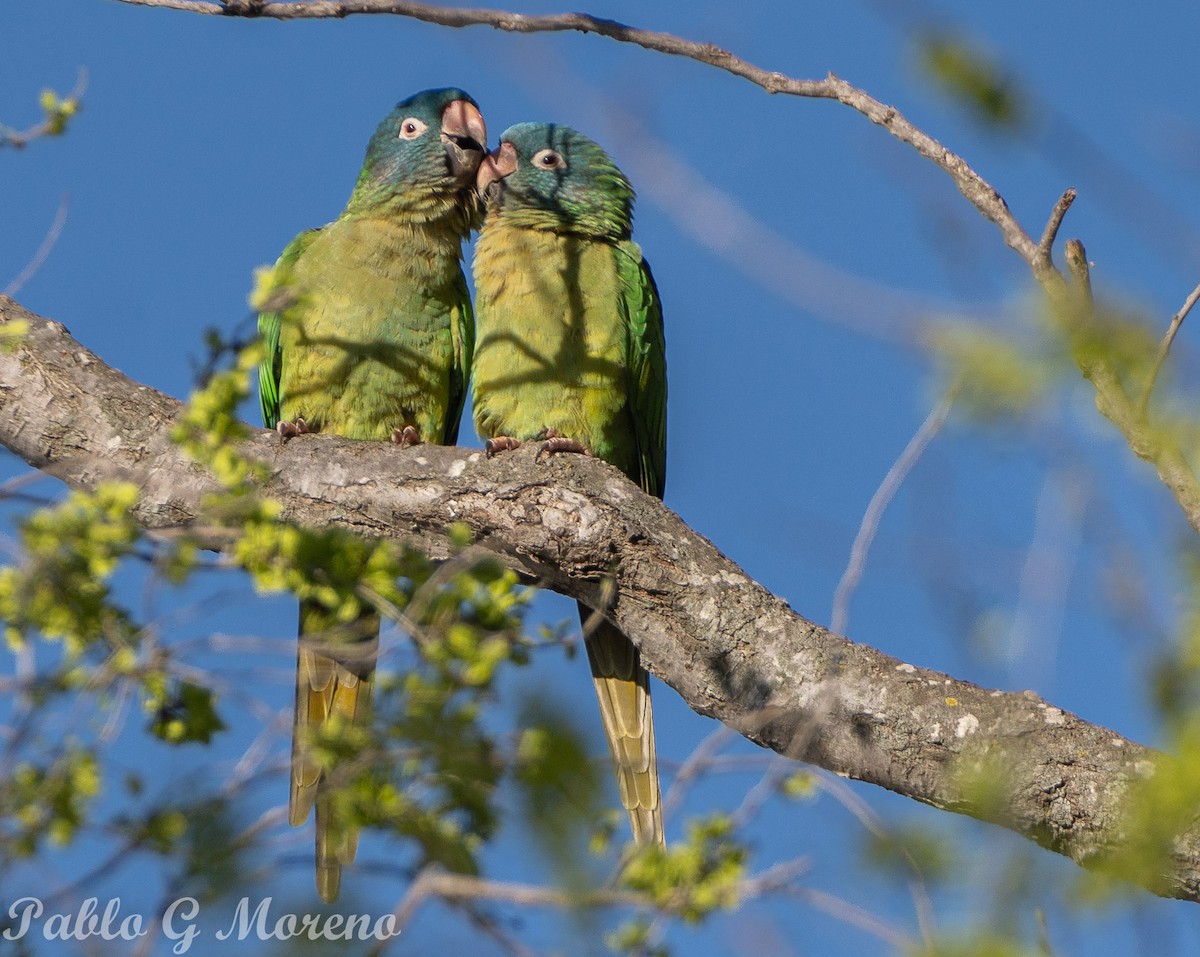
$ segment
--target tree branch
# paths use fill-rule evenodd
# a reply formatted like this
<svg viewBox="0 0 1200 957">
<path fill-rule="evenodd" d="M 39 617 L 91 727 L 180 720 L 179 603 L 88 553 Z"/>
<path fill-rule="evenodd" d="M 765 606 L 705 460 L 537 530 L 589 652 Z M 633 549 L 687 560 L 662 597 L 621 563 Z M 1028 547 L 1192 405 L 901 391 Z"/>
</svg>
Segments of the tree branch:
<svg viewBox="0 0 1200 957">
<path fill-rule="evenodd" d="M 1139 414 L 1145 415 L 1160 372 L 1168 356 L 1175 337 L 1184 320 L 1200 299 L 1200 285 L 1197 285 L 1188 296 L 1184 303 L 1171 319 L 1166 333 L 1160 345 L 1153 365 L 1138 403 Z"/>
<path fill-rule="evenodd" d="M 1200 484 L 1177 441 L 1167 432 L 1154 428 L 1148 420 L 1145 412 L 1129 394 L 1116 368 L 1096 349 L 1076 349 L 1075 358 L 1079 369 L 1095 389 L 1097 410 L 1114 424 L 1124 437 L 1134 453 L 1154 465 L 1161 480 L 1172 494 L 1193 529 L 1200 533 Z M 1094 321 L 1094 308 L 1089 265 L 1083 244 L 1077 238 L 1066 242 L 1065 257 L 1071 283 L 1069 287 L 1061 280 L 1042 283 L 1052 307 L 1067 325 L 1068 335 L 1084 331 L 1084 325 Z"/>
<path fill-rule="evenodd" d="M 1027 263 L 1037 262 L 1037 246 L 1013 216 L 1000 194 L 967 164 L 965 160 L 910 123 L 898 111 L 831 73 L 821 80 L 792 78 L 776 71 L 765 70 L 713 44 L 693 41 L 667 33 L 647 30 L 583 13 L 528 15 L 493 9 L 450 8 L 402 0 L 297 0 L 293 2 L 265 2 L 258 0 L 117 0 L 124 3 L 214 15 L 292 19 L 340 18 L 356 14 L 389 14 L 454 28 L 482 25 L 517 33 L 568 32 L 593 33 L 660 53 L 677 56 L 710 65 L 755 84 L 770 93 L 835 100 L 853 108 L 944 170 L 979 212 L 999 227 L 1005 240 Z"/>
<path fill-rule="evenodd" d="M 533 447 L 488 460 L 478 451 L 425 446 L 410 450 L 328 436 L 304 436 L 281 447 L 276 434 L 260 430 L 240 451 L 270 468 L 261 493 L 280 502 L 285 521 L 401 540 L 440 558 L 448 553 L 444 529 L 452 522 L 466 522 L 480 546 L 543 586 L 594 604 L 607 577 L 616 585 L 610 616 L 642 649 L 644 663 L 701 714 L 714 717 L 765 747 L 935 806 L 993 821 L 1084 864 L 1098 864 L 1124 844 L 1122 798 L 1134 783 L 1168 758 L 1025 694 L 993 691 L 915 666 L 839 637 L 798 615 L 754 581 L 665 507 L 601 461 L 584 457 L 537 462 Z M 0 352 L 0 441 L 31 465 L 82 489 L 116 477 L 136 483 L 142 492 L 135 516 L 148 529 L 204 528 L 204 496 L 220 489 L 216 479 L 174 446 L 169 435 L 182 403 L 125 377 L 75 341 L 61 325 L 33 315 L 0 296 L 0 321 L 29 323 L 17 348 Z M 1200 826 L 1176 837 L 1157 893 L 1200 901 Z M 977 771 L 1001 769 L 1004 794 L 979 796 Z"/>
</svg>

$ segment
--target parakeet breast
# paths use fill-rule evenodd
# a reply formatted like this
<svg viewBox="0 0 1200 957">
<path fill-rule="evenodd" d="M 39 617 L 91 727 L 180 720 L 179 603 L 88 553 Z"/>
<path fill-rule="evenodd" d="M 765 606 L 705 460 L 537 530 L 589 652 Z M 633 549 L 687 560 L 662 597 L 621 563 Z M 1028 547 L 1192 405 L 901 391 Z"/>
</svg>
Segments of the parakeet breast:
<svg viewBox="0 0 1200 957">
<path fill-rule="evenodd" d="M 394 430 L 412 424 L 426 441 L 440 441 L 450 400 L 450 375 L 454 350 L 452 326 L 462 287 L 458 236 L 438 236 L 379 218 L 342 218 L 321 230 L 294 266 L 290 287 L 299 302 L 288 310 L 280 332 L 284 358 L 280 376 L 281 417 L 291 420 L 301 416 L 314 428 L 360 439 L 386 440 Z"/>
<path fill-rule="evenodd" d="M 545 231 L 509 227 L 497 222 L 484 229 L 474 254 L 477 334 L 473 372 L 476 429 L 483 438 L 504 434 L 526 441 L 549 429 L 584 443 L 598 456 L 633 476 L 636 465 L 634 430 L 627 401 L 627 328 L 619 309 L 620 293 L 613 248 L 607 242 Z"/>
</svg>

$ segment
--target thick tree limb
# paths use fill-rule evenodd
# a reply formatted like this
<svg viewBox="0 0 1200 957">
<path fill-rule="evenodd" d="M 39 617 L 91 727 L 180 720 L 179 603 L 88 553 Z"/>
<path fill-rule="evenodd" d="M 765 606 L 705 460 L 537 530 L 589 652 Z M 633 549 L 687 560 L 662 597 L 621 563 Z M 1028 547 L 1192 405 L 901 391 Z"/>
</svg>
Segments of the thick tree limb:
<svg viewBox="0 0 1200 957">
<path fill-rule="evenodd" d="M 445 553 L 444 527 L 455 520 L 471 526 L 481 546 L 546 587 L 587 602 L 597 602 L 603 577 L 612 575 L 616 598 L 609 615 L 642 647 L 644 663 L 701 714 L 717 718 L 765 747 L 932 805 L 992 820 L 1084 864 L 1098 864 L 1124 844 L 1120 803 L 1132 784 L 1168 758 L 1025 694 L 992 691 L 908 664 L 828 632 L 765 590 L 666 508 L 602 462 L 578 456 L 537 463 L 532 447 L 487 461 L 479 451 L 424 446 L 402 451 L 387 445 L 308 435 L 281 447 L 276 434 L 263 431 L 243 445 L 245 453 L 271 467 L 263 493 L 281 502 L 286 520 L 403 540 L 436 555 Z M 118 476 L 141 487 L 138 520 L 151 530 L 203 526 L 202 500 L 218 483 L 173 445 L 168 435 L 181 403 L 122 375 L 79 344 L 61 327 L 0 296 L 0 322 L 28 322 L 30 331 L 15 350 L 0 351 L 0 442 L 35 467 L 83 489 Z M 1178 836 L 1156 892 L 1200 901 L 1200 827 Z M 999 770 L 1003 794 L 979 792 L 979 769 Z"/>
</svg>

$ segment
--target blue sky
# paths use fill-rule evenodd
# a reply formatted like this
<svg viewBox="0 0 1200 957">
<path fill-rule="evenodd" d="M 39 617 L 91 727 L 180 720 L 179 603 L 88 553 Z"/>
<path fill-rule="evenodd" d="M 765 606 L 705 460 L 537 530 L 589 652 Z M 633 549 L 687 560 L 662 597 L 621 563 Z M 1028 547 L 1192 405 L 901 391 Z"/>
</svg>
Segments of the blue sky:
<svg viewBox="0 0 1200 957">
<path fill-rule="evenodd" d="M 941 387 L 917 332 L 927 322 L 979 322 L 997 330 L 1025 328 L 1036 304 L 1025 268 L 941 172 L 851 110 L 829 102 L 773 96 L 717 70 L 589 35 L 512 36 L 481 28 L 453 31 L 384 16 L 320 22 L 247 22 L 130 7 L 108 0 L 7 4 L 0 13 L 0 124 L 32 125 L 43 85 L 66 92 L 83 66 L 90 76 L 83 112 L 66 138 L 0 152 L 0 289 L 18 274 L 40 244 L 65 193 L 69 218 L 49 259 L 16 297 L 28 308 L 63 322 L 82 342 L 131 376 L 181 398 L 189 391 L 207 327 L 229 332 L 245 319 L 252 268 L 273 260 L 294 233 L 336 217 L 350 192 L 369 133 L 397 99 L 426 86 L 460 85 L 480 101 L 492 138 L 511 123 L 542 118 L 575 126 L 607 146 L 640 191 L 635 232 L 655 270 L 667 324 L 670 388 L 667 504 L 799 612 L 823 624 L 868 499 L 936 401 Z M 1200 11 L 1178 2 L 1156 12 L 1111 2 L 916 5 L 861 1 L 813 5 L 702 0 L 689 4 L 592 3 L 587 12 L 719 44 L 764 67 L 807 79 L 834 72 L 888 103 L 967 160 L 992 183 L 1035 237 L 1063 188 L 1080 190 L 1063 232 L 1086 242 L 1098 292 L 1144 317 L 1157 335 L 1200 277 L 1200 232 L 1187 225 L 1200 205 L 1200 126 L 1194 118 L 1194 46 Z M 888 509 L 850 612 L 849 635 L 909 661 L 1003 689 L 1031 688 L 1053 703 L 1151 744 L 1158 733 L 1144 676 L 1176 622 L 1180 597 L 1173 555 L 1188 532 L 1168 496 L 1095 414 L 1086 388 L 1069 383 L 1026 420 L 985 425 L 955 415 Z M 982 855 L 965 859 L 963 880 L 933 894 L 938 926 L 951 927 L 988 913 L 1003 896 L 987 863 L 1032 856 L 1056 954 L 1176 953 L 1194 950 L 1200 935 L 1195 906 L 1149 901 L 1099 912 L 1053 909 L 1076 875 L 1073 867 L 999 832 L 923 809 L 874 788 L 851 789 L 888 821 L 944 828 Z M 835 894 L 914 934 L 914 906 L 905 888 L 863 874 L 860 825 L 830 797 L 764 811 L 756 864 L 807 853 L 814 864 L 805 884 Z M 1018 134 L 985 128 L 937 92 L 919 70 L 912 31 L 933 24 L 988 51 L 1027 94 L 1028 122 Z M 754 905 L 701 938 L 680 932 L 680 952 L 745 953 L 744 932 L 803 954 L 879 954 L 878 940 L 799 902 Z M 257 598 L 244 582 L 222 578 L 223 607 L 180 626 L 190 635 L 221 631 L 278 638 L 277 650 L 250 662 L 272 714 L 289 699 L 291 603 Z M 713 727 L 660 685 L 655 694 L 662 757 L 679 762 Z M 520 681 L 555 688 L 567 701 L 590 692 L 583 664 L 542 658 Z M 452 916 L 432 908 L 409 931 L 415 948 L 472 940 Z M 735 805 L 754 778 L 728 776 L 702 787 L 686 810 Z M 307 835 L 282 835 L 292 852 L 279 893 L 308 894 Z M 207 755 L 130 752 L 121 761 L 158 762 L 168 780 L 187 781 Z M 539 872 L 510 835 L 492 860 L 492 874 L 533 879 Z M 234 762 L 258 733 L 261 719 L 244 710 L 216 751 Z M 358 900 L 385 909 L 403 888 L 346 881 Z M 569 932 L 559 920 L 531 917 L 531 942 L 548 948 Z M 1186 376 L 1196 357 L 1186 324 L 1172 367 Z M 567 620 L 571 604 L 548 598 L 537 604 L 537 619 Z M 1118 600 L 1115 583 L 1138 582 L 1146 609 Z M 258 794 L 263 808 L 283 798 L 282 776 Z M 736 215 L 751 225 L 731 244 L 726 231 Z M 23 471 L 12 457 L 0 457 L 0 479 Z M 219 663 L 239 682 L 248 665 L 228 658 Z M 552 12 L 560 7 L 526 2 L 521 12 Z"/>
</svg>

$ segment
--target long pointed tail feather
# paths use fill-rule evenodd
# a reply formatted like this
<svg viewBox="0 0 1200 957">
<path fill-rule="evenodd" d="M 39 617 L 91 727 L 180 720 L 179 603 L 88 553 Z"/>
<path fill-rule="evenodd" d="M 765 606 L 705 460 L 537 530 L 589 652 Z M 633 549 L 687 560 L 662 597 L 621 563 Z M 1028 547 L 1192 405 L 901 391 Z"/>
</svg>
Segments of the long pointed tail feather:
<svg viewBox="0 0 1200 957">
<path fill-rule="evenodd" d="M 640 665 L 640 654 L 636 646 L 607 620 L 601 620 L 586 636 L 586 645 L 602 719 L 612 758 L 621 801 L 627 812 L 635 841 L 640 844 L 665 844 L 652 712 L 647 673 Z M 581 603 L 580 616 L 586 627 L 594 613 Z"/>
<path fill-rule="evenodd" d="M 368 725 L 378 647 L 379 617 L 365 616 L 349 628 L 327 629 L 321 607 L 309 603 L 301 603 L 289 800 L 289 821 L 292 826 L 302 826 L 316 807 L 315 865 L 317 890 L 324 901 L 333 902 L 339 894 L 342 866 L 354 862 L 359 836 L 355 825 L 340 819 L 335 793 L 339 783 L 338 768 L 316 759 L 310 743 L 331 719 L 343 722 L 347 727 Z"/>
</svg>

